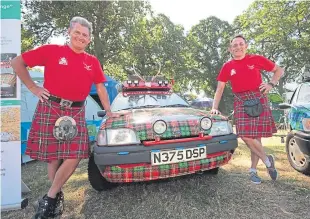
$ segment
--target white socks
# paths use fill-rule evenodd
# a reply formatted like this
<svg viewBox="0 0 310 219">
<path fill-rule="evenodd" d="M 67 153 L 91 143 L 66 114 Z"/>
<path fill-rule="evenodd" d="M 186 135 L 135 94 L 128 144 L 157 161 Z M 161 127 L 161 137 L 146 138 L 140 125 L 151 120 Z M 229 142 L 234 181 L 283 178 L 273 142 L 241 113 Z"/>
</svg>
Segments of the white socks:
<svg viewBox="0 0 310 219">
<path fill-rule="evenodd" d="M 254 168 L 250 168 L 249 172 L 251 173 L 254 172 L 252 173 L 257 173 L 257 170 Z"/>
<path fill-rule="evenodd" d="M 267 157 L 264 163 L 265 163 L 265 164 L 267 168 L 271 167 L 271 164 L 268 158 L 269 157 Z"/>
</svg>

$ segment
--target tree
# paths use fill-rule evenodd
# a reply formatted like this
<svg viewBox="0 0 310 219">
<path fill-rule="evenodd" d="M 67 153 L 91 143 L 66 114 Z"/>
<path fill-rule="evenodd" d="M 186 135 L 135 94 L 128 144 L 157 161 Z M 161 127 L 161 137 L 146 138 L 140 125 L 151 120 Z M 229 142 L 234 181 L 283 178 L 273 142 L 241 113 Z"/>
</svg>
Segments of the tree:
<svg viewBox="0 0 310 219">
<path fill-rule="evenodd" d="M 127 42 L 126 46 L 122 55 L 124 66 L 129 74 L 133 65 L 141 75 L 156 75 L 160 68 L 162 73 L 169 78 L 177 78 L 183 70 L 183 60 L 182 53 L 185 40 L 183 33 L 183 26 L 174 25 L 165 15 L 161 14 L 155 17 L 153 16 L 149 19 L 145 17 L 140 19 L 134 26 L 131 33 L 131 36 Z"/>
<path fill-rule="evenodd" d="M 310 2 L 306 1 L 254 1 L 244 13 L 235 19 L 234 24 L 236 33 L 243 33 L 250 43 L 251 47 L 250 52 L 263 55 L 279 64 L 285 70 L 285 74 L 280 80 L 278 90 L 281 95 L 284 93 L 284 85 L 288 82 L 294 81 L 303 66 L 310 61 L 310 6 Z M 266 72 L 263 72 L 263 76 L 266 81 L 270 80 L 271 75 Z"/>
<path fill-rule="evenodd" d="M 26 30 L 33 33 L 35 41 L 34 44 L 36 45 L 48 43 L 52 36 L 66 35 L 66 34 L 71 18 L 78 15 L 84 17 L 90 21 L 93 27 L 92 42 L 87 50 L 91 53 L 97 56 L 101 63 L 112 62 L 118 59 L 118 55 L 125 47 L 125 39 L 129 36 L 130 30 L 137 19 L 144 16 L 150 12 L 150 7 L 148 3 L 143 1 L 24 1 L 23 4 L 23 19 Z"/>
<path fill-rule="evenodd" d="M 192 27 L 187 37 L 187 61 L 186 63 L 189 70 L 187 77 L 190 81 L 192 86 L 196 91 L 203 90 L 209 96 L 213 97 L 217 87 L 217 82 L 216 78 L 221 68 L 225 62 L 229 60 L 229 53 L 227 49 L 233 30 L 229 23 L 212 16 L 202 21 L 197 25 Z M 229 86 L 226 86 L 220 106 L 221 110 L 227 114 L 232 108 L 232 98 Z"/>
<path fill-rule="evenodd" d="M 28 50 L 33 49 L 33 48 L 35 45 L 35 40 L 34 36 L 30 33 L 31 32 L 23 28 L 21 30 L 21 36 L 22 40 L 21 45 L 21 51 L 22 53 Z"/>
</svg>

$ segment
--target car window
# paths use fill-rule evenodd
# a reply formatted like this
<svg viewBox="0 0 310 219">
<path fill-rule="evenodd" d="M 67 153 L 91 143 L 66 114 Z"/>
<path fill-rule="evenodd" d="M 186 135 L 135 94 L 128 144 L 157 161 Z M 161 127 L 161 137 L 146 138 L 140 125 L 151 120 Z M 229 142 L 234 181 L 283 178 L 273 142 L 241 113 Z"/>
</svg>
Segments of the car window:
<svg viewBox="0 0 310 219">
<path fill-rule="evenodd" d="M 309 103 L 310 101 L 310 83 L 306 83 L 302 85 L 301 85 L 297 98 L 296 102 L 299 103 Z"/>
<path fill-rule="evenodd" d="M 115 99 L 112 104 L 111 109 L 113 112 L 125 109 L 136 108 L 142 107 L 145 106 L 152 107 L 152 106 L 156 107 L 175 106 L 189 106 L 187 102 L 179 96 L 178 95 L 173 93 L 171 94 L 152 94 L 132 95 L 124 96 L 121 92 Z"/>
</svg>

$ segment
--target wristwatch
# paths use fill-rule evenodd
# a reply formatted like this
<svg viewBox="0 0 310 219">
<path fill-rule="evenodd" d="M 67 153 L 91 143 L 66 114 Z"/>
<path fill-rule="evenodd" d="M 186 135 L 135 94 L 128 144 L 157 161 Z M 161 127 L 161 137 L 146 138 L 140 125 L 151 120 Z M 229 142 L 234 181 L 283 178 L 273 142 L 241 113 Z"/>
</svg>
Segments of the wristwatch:
<svg viewBox="0 0 310 219">
<path fill-rule="evenodd" d="M 276 85 L 274 83 L 270 82 L 267 83 L 272 86 L 273 89 Z"/>
</svg>

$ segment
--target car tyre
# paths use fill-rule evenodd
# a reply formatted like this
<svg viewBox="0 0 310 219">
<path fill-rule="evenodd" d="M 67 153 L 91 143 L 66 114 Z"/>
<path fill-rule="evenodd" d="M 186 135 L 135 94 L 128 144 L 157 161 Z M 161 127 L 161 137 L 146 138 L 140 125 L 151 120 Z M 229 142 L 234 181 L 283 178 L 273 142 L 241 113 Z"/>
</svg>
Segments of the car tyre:
<svg viewBox="0 0 310 219">
<path fill-rule="evenodd" d="M 219 172 L 219 167 L 215 168 L 214 168 L 206 171 L 207 174 L 217 175 Z"/>
<path fill-rule="evenodd" d="M 310 160 L 304 155 L 302 159 L 298 158 L 297 159 L 296 153 L 302 153 L 300 150 L 296 140 L 293 133 L 289 133 L 287 136 L 286 143 L 286 151 L 288 159 L 289 162 L 292 167 L 299 172 L 300 172 L 306 175 L 310 175 Z"/>
<path fill-rule="evenodd" d="M 106 191 L 111 189 L 117 186 L 118 184 L 107 181 L 101 174 L 96 164 L 95 165 L 94 157 L 93 153 L 92 153 L 89 159 L 88 164 L 88 179 L 91 185 L 95 190 L 100 191 Z"/>
<path fill-rule="evenodd" d="M 199 171 L 195 173 L 199 175 L 205 174 L 216 175 L 217 175 L 219 171 L 219 167 L 216 167 L 218 168 L 214 168 L 209 170 Z"/>
</svg>

